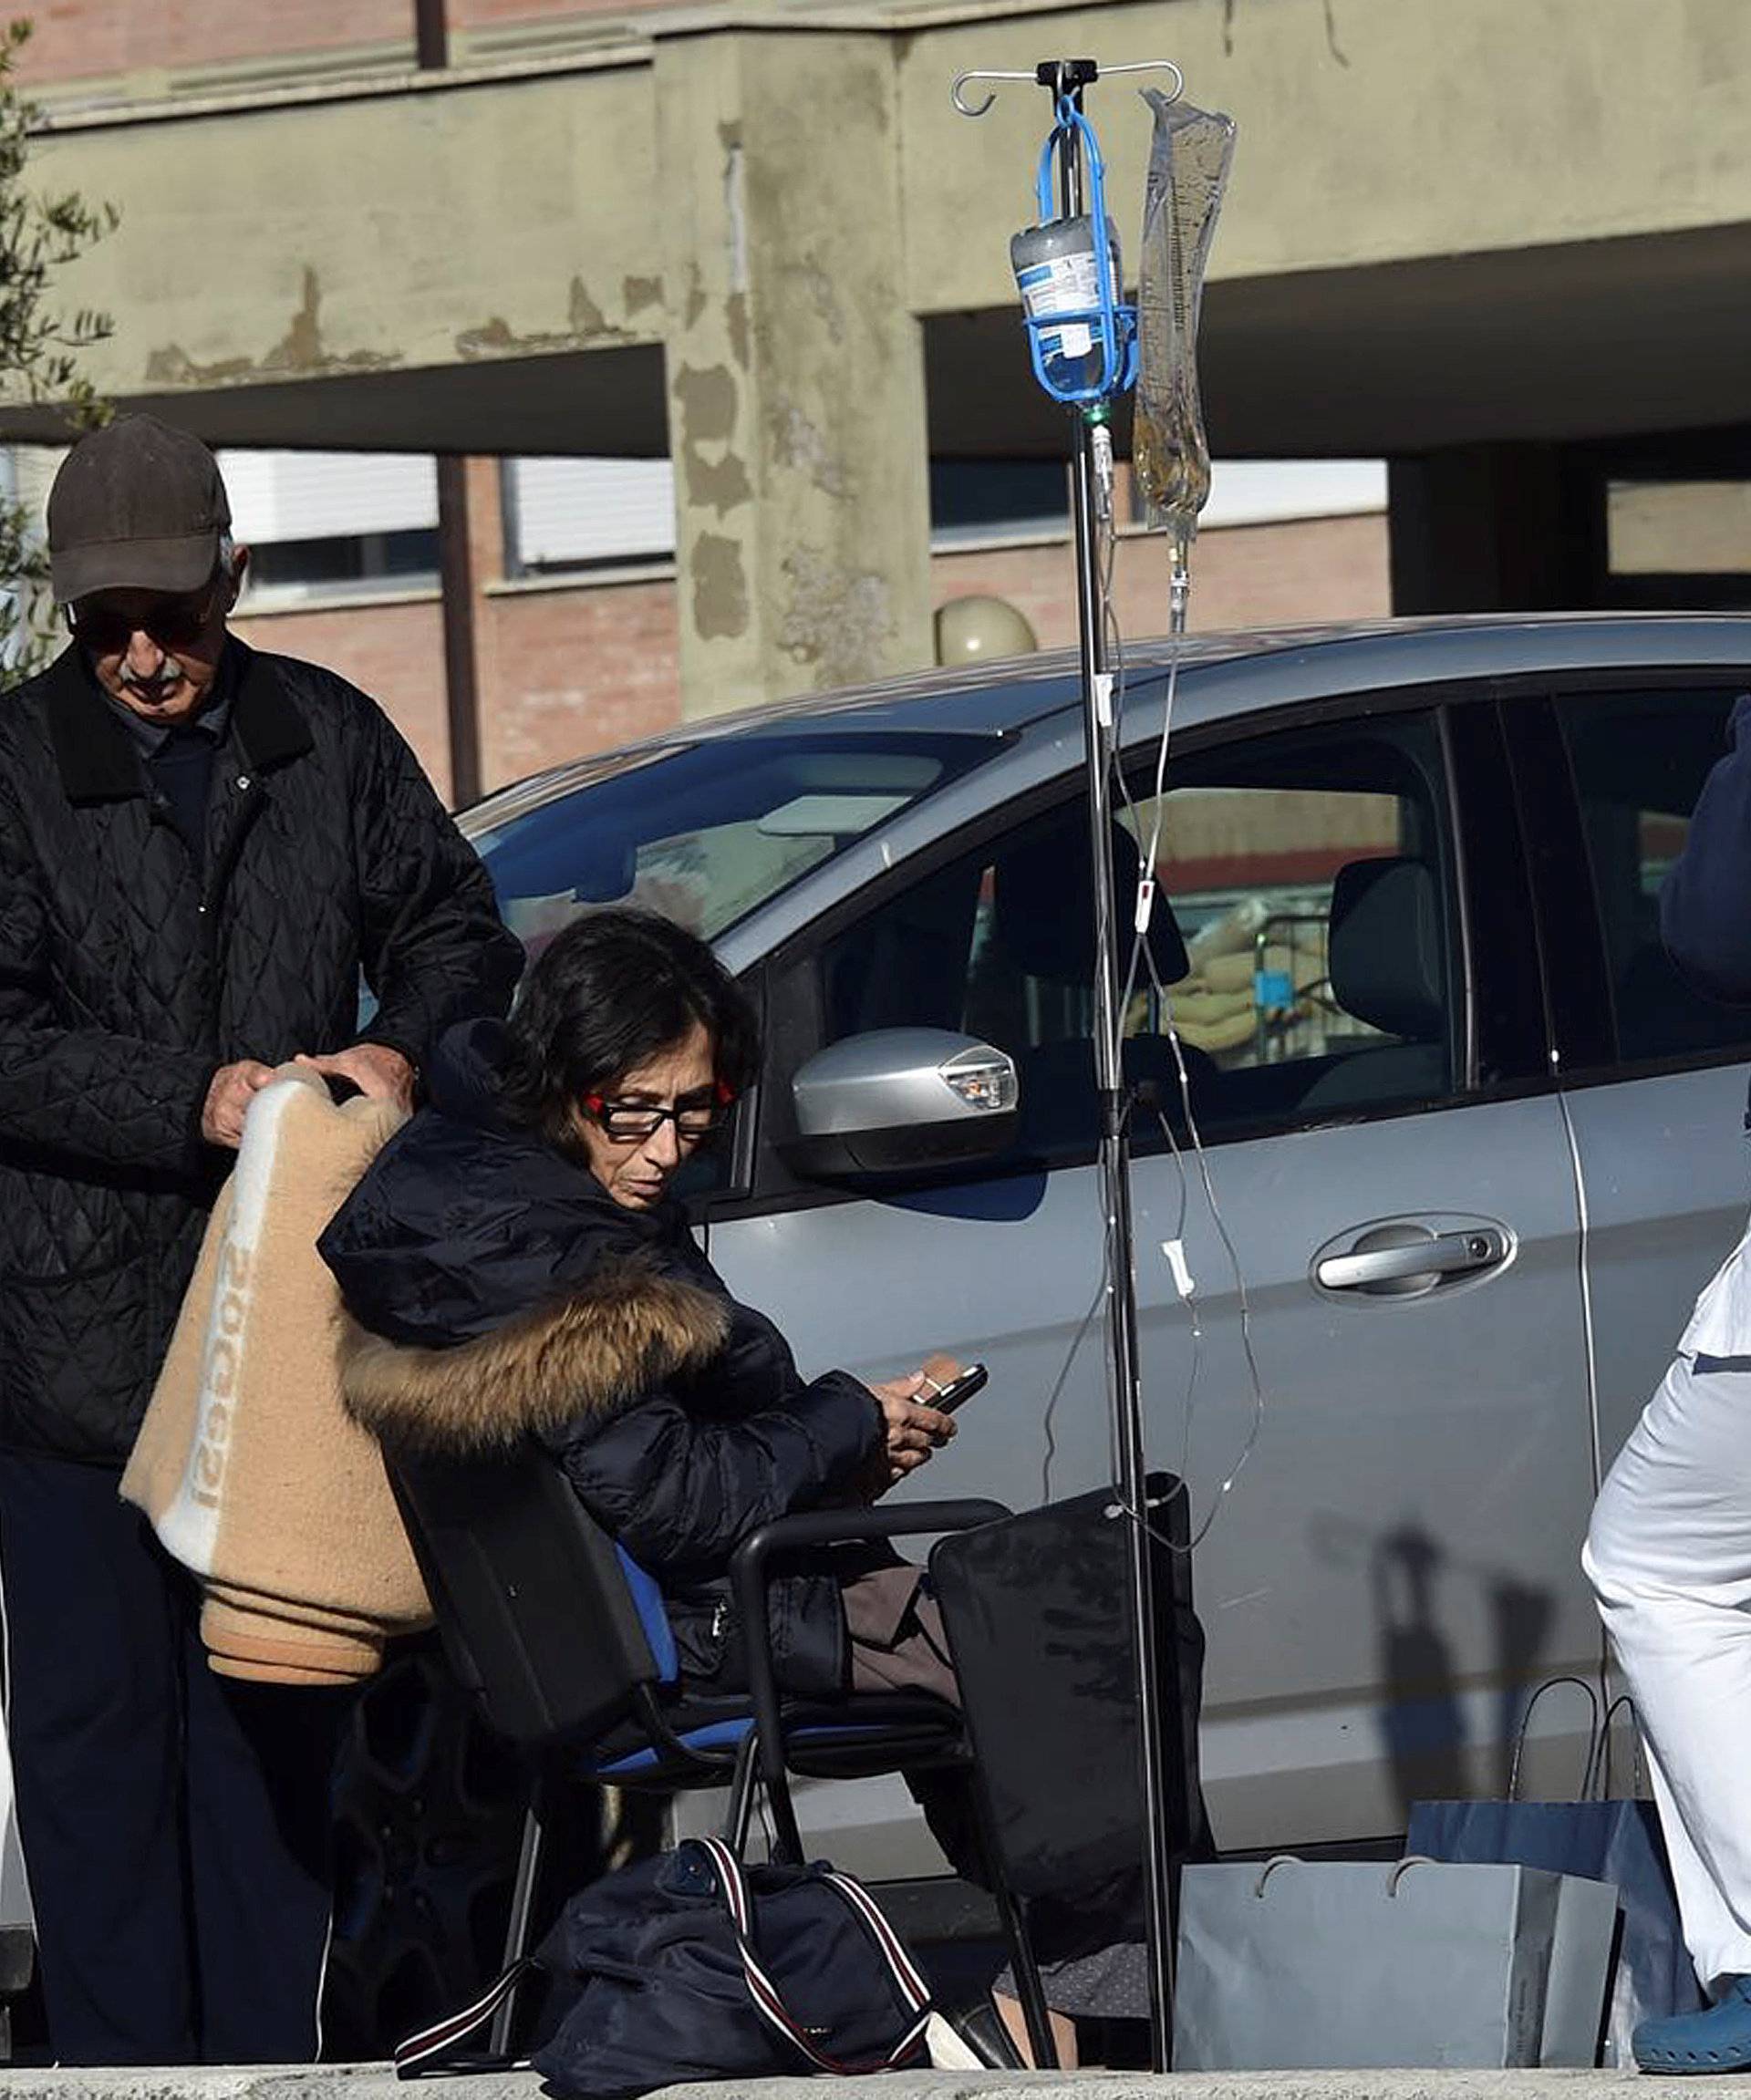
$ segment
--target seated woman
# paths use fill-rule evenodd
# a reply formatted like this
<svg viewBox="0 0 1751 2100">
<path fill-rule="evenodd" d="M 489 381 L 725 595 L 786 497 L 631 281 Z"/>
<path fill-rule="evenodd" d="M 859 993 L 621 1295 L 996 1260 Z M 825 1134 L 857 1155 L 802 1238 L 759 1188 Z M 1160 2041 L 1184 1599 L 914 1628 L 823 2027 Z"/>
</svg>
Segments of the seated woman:
<svg viewBox="0 0 1751 2100">
<path fill-rule="evenodd" d="M 933 1383 L 920 1372 L 873 1387 L 839 1370 L 805 1381 L 773 1322 L 735 1300 L 694 1242 L 670 1185 L 678 1169 L 714 1132 L 757 1068 L 757 1027 L 747 998 L 702 942 L 663 918 L 613 908 L 572 924 L 531 970 L 512 1021 L 468 1024 L 445 1037 L 427 1077 L 429 1102 L 386 1146 L 318 1243 L 356 1319 L 343 1380 L 353 1414 L 387 1443 L 479 1450 L 534 1434 L 553 1452 L 585 1506 L 660 1585 L 689 1690 L 708 1695 L 745 1689 L 741 1635 L 727 1571 L 734 1548 L 764 1523 L 796 1511 L 874 1500 L 955 1434 L 955 1422 L 925 1403 Z M 919 1594 L 919 1572 L 878 1548 L 823 1553 L 772 1583 L 772 1642 L 781 1688 L 828 1699 L 852 1689 L 917 1689 L 957 1697 L 934 1604 Z"/>
</svg>

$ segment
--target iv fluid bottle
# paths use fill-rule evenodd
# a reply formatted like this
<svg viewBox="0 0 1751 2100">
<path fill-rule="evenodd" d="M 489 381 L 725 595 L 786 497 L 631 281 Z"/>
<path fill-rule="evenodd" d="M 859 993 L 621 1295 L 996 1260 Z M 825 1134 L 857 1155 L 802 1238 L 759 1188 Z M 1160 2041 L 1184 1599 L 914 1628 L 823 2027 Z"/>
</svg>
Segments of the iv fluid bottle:
<svg viewBox="0 0 1751 2100">
<path fill-rule="evenodd" d="M 1026 229 L 1013 236 L 1010 246 L 1012 267 L 1029 320 L 1050 324 L 1062 315 L 1098 313 L 1100 297 L 1093 220 L 1086 214 L 1062 218 Z M 1097 323 L 1086 319 L 1038 328 L 1039 346 L 1047 374 L 1055 385 L 1070 388 L 1100 383 L 1102 354 Z M 1117 231 L 1109 216 L 1106 222 L 1114 299 L 1120 299 L 1122 277 Z"/>
</svg>

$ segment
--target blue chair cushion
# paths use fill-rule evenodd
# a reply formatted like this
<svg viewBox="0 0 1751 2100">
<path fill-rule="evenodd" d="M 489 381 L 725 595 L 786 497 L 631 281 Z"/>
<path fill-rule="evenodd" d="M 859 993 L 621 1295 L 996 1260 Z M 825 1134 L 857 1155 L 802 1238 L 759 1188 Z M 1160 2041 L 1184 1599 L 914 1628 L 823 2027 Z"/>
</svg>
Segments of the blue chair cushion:
<svg viewBox="0 0 1751 2100">
<path fill-rule="evenodd" d="M 789 1752 L 806 1753 L 810 1747 L 849 1750 L 860 1745 L 914 1748 L 927 1753 L 958 1737 L 960 1722 L 954 1710 L 926 1695 L 873 1695 L 853 1702 L 842 1716 L 818 1704 L 790 1716 L 785 1737 Z M 586 1763 L 580 1775 L 592 1780 L 637 1779 L 674 1773 L 680 1764 L 662 1744 L 645 1744 Z M 738 1747 L 753 1725 L 751 1713 L 732 1711 L 688 1725 L 678 1716 L 677 1738 L 688 1750 L 721 1752 Z"/>
<path fill-rule="evenodd" d="M 629 1554 L 625 1546 L 616 1541 L 615 1550 L 651 1652 L 660 1683 L 670 1686 L 679 1681 L 679 1671 L 678 1652 L 658 1583 Z"/>
</svg>

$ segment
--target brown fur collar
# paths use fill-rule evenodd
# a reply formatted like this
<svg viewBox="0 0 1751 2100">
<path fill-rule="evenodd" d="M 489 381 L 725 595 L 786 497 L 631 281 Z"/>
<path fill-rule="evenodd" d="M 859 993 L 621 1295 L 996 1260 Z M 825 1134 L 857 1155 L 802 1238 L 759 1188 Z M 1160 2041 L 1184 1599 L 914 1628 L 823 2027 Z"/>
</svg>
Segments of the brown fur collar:
<svg viewBox="0 0 1751 2100">
<path fill-rule="evenodd" d="M 699 1367 L 721 1349 L 729 1330 L 728 1305 L 702 1288 L 640 1263 L 624 1263 L 596 1274 L 572 1294 L 513 1319 L 488 1335 L 443 1350 L 397 1345 L 369 1333 L 344 1316 L 340 1354 L 343 1399 L 351 1418 L 388 1445 L 461 1453 L 509 1445 L 524 1434 L 556 1431 L 585 1417 L 615 1413 L 679 1371 Z"/>
</svg>

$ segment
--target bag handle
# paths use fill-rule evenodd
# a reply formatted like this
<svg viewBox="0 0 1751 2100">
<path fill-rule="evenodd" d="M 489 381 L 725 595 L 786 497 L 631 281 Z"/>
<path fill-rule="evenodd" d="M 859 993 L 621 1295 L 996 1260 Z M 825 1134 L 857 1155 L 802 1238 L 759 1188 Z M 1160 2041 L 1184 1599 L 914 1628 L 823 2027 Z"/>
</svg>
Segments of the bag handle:
<svg viewBox="0 0 1751 2100">
<path fill-rule="evenodd" d="M 1607 1705 L 1600 1728 L 1590 1772 L 1593 1783 L 1585 1798 L 1610 1799 L 1611 1781 L 1611 1732 L 1614 1721 L 1620 1712 L 1627 1712 L 1635 1730 L 1635 1745 L 1632 1765 L 1633 1784 L 1639 1795 L 1644 1779 L 1642 1740 L 1632 1696 L 1626 1692 L 1618 1695 Z"/>
<path fill-rule="evenodd" d="M 392 2052 L 397 2079 L 409 2080 L 452 2059 L 468 2038 L 483 2027 L 523 1977 L 537 1967 L 532 1957 L 524 1957 L 506 1970 L 471 2004 L 404 2038 Z"/>
<path fill-rule="evenodd" d="M 1589 1739 L 1589 1755 L 1583 1770 L 1581 1799 L 1590 1799 L 1601 1730 L 1601 1710 L 1598 1693 L 1590 1682 L 1575 1675 L 1561 1675 L 1544 1681 L 1528 1699 L 1517 1733 L 1508 1781 L 1508 1797 L 1510 1802 L 1518 1801 L 1520 1775 L 1530 1722 L 1538 1704 L 1546 1693 L 1562 1685 L 1580 1690 L 1588 1700 L 1591 1717 Z"/>
<path fill-rule="evenodd" d="M 901 1941 L 865 1889 L 852 1878 L 829 1868 L 823 1878 L 859 1919 L 878 1950 L 904 2005 L 913 2016 L 911 2024 L 883 2058 L 853 2064 L 823 2051 L 787 2007 L 781 1991 L 761 1961 L 753 1941 L 753 1907 L 741 1861 L 719 1837 L 704 1836 L 683 1841 L 704 1851 L 710 1860 L 733 1927 L 751 1998 L 758 2013 L 818 2070 L 837 2076 L 859 2076 L 895 2068 L 917 2049 L 931 2020 L 929 1991 Z"/>
</svg>

